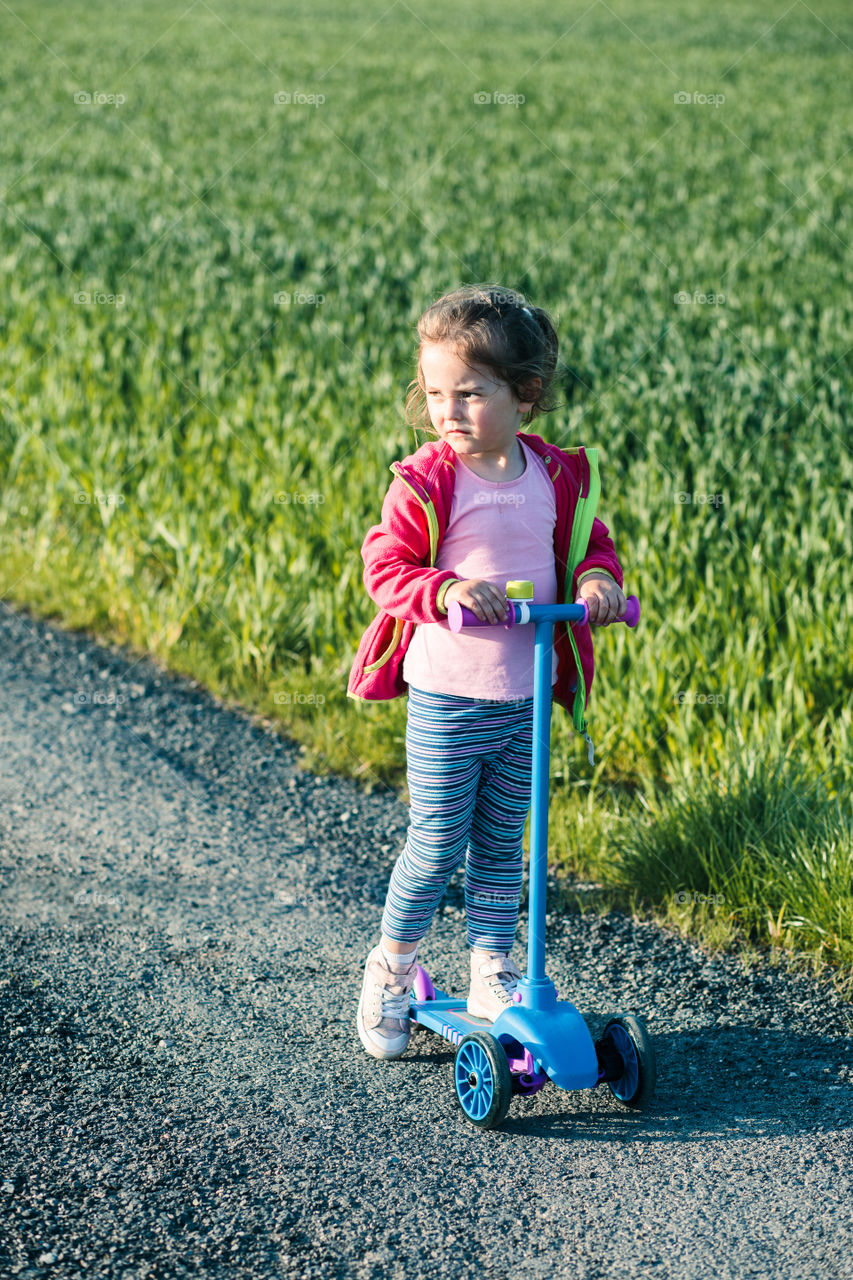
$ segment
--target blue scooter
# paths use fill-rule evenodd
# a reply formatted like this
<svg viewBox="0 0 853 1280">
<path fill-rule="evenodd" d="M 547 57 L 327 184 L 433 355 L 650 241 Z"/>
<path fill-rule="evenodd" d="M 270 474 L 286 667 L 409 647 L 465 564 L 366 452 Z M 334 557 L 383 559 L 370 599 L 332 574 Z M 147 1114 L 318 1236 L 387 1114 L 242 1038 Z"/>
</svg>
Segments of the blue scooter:
<svg viewBox="0 0 853 1280">
<path fill-rule="evenodd" d="M 553 626 L 558 620 L 589 625 L 587 604 L 539 604 L 508 598 L 506 626 L 534 623 L 534 691 L 529 883 L 528 961 L 526 975 L 518 982 L 512 1004 L 493 1022 L 468 1014 L 466 996 L 453 997 L 435 988 L 425 968 L 418 966 L 410 1001 L 411 1021 L 432 1030 L 457 1047 L 454 1065 L 455 1096 L 467 1120 L 481 1128 L 494 1128 L 506 1117 L 513 1095 L 532 1096 L 549 1080 L 564 1090 L 594 1088 L 605 1082 L 617 1101 L 634 1109 L 644 1105 L 653 1092 L 656 1076 L 655 1051 L 642 1019 L 634 1014 L 622 1014 L 609 1020 L 600 1039 L 594 1042 L 583 1016 L 571 1002 L 559 1000 L 553 982 L 545 974 L 545 932 Z M 470 626 L 484 626 L 473 612 L 453 601 L 448 610 L 448 624 L 454 632 Z M 640 617 L 639 601 L 632 595 L 621 621 L 634 628 Z"/>
</svg>

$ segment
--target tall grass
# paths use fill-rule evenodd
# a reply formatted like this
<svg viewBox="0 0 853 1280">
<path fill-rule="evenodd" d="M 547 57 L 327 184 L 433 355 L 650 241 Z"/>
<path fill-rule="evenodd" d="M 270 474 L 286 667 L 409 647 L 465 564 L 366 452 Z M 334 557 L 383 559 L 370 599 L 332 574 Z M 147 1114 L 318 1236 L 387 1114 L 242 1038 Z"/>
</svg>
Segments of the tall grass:
<svg viewBox="0 0 853 1280">
<path fill-rule="evenodd" d="M 821 778 L 813 779 L 795 762 L 737 754 L 724 777 L 681 778 L 664 799 L 653 791 L 639 797 L 633 811 L 612 831 L 606 855 L 612 881 L 629 892 L 638 903 L 652 905 L 677 920 L 726 925 L 730 936 L 749 943 L 767 940 L 788 953 L 808 952 L 819 969 L 826 961 L 853 970 L 853 809 L 849 797 L 830 799 Z"/>
</svg>

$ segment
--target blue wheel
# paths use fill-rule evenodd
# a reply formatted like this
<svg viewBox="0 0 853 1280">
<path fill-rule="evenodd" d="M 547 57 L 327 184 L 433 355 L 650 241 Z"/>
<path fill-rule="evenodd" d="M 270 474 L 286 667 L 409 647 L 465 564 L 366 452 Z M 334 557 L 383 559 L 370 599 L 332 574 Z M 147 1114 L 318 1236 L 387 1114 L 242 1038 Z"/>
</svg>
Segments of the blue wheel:
<svg viewBox="0 0 853 1280">
<path fill-rule="evenodd" d="M 599 1045 L 610 1062 L 621 1060 L 622 1067 L 620 1075 L 608 1074 L 607 1081 L 608 1087 L 615 1098 L 624 1105 L 637 1108 L 646 1104 L 654 1090 L 656 1079 L 656 1060 L 653 1046 L 643 1021 L 635 1015 L 624 1014 L 608 1022 Z"/>
<path fill-rule="evenodd" d="M 505 1049 L 495 1038 L 484 1032 L 476 1032 L 465 1036 L 459 1044 L 454 1063 L 454 1081 L 457 1100 L 466 1118 L 477 1127 L 492 1128 L 499 1124 L 507 1114 L 512 1096 L 512 1080 Z"/>
</svg>

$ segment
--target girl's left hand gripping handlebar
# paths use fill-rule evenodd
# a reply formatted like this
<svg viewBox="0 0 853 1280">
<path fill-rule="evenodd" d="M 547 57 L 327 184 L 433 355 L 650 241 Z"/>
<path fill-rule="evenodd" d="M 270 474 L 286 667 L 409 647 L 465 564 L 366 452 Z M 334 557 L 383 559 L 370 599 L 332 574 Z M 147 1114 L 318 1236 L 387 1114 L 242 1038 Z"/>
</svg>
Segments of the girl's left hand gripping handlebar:
<svg viewBox="0 0 853 1280">
<path fill-rule="evenodd" d="M 589 625 L 589 612 L 586 600 L 581 604 L 556 604 L 544 605 L 518 600 L 508 600 L 506 620 L 503 624 L 506 630 L 517 624 L 532 622 L 548 617 L 553 621 L 564 621 Z M 481 621 L 471 610 L 453 600 L 448 607 L 447 621 L 452 632 L 459 632 L 464 628 L 497 625 Z M 624 623 L 631 628 L 637 627 L 640 615 L 640 604 L 638 598 L 634 595 L 627 597 L 627 606 L 623 615 L 611 621 Z"/>
</svg>

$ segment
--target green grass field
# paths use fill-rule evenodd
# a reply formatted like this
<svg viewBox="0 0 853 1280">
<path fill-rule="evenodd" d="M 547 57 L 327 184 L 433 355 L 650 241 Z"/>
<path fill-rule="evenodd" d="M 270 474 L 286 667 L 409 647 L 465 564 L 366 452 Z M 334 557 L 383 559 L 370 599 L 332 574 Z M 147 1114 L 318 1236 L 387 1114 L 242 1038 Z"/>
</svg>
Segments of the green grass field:
<svg viewBox="0 0 853 1280">
<path fill-rule="evenodd" d="M 756 3 L 595 5 L 558 12 L 544 3 L 385 5 L 149 3 L 143 11 L 23 0 L 0 11 L 3 320 L 0 419 L 0 592 L 6 600 L 129 644 L 252 709 L 304 743 L 307 765 L 349 773 L 366 786 L 404 784 L 405 700 L 359 707 L 344 697 L 350 659 L 374 608 L 362 587 L 359 548 L 390 480 L 388 464 L 417 447 L 401 409 L 414 366 L 414 323 L 428 301 L 463 282 L 492 280 L 521 289 L 553 314 L 562 343 L 561 406 L 533 429 L 560 444 L 598 445 L 602 464 L 601 508 L 644 616 L 638 631 L 600 631 L 590 722 L 598 754 L 593 772 L 563 713 L 554 715 L 553 860 L 600 889 L 586 898 L 650 912 L 713 943 L 760 948 L 846 976 L 853 972 L 853 808 L 850 388 L 853 306 L 844 271 L 853 232 L 853 126 L 848 91 L 853 15 L 841 0 L 768 14 Z"/>
</svg>

